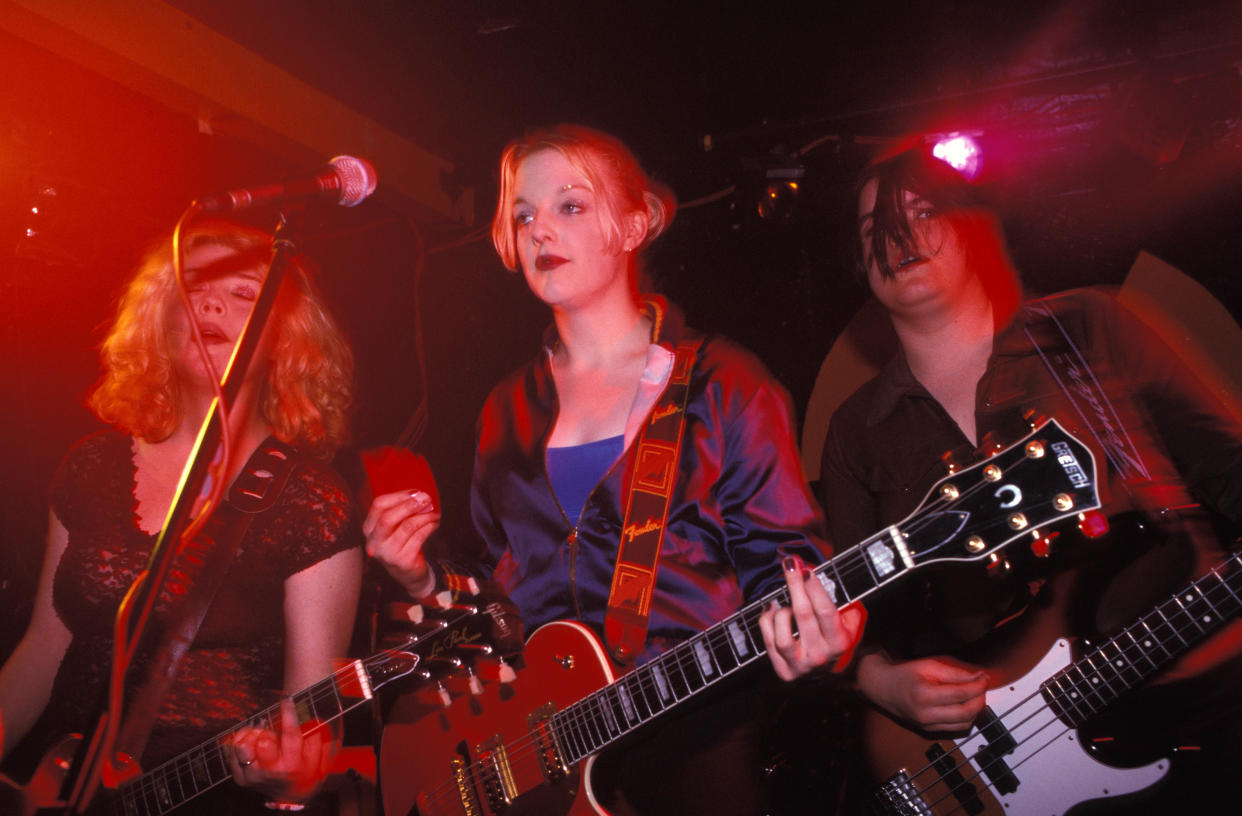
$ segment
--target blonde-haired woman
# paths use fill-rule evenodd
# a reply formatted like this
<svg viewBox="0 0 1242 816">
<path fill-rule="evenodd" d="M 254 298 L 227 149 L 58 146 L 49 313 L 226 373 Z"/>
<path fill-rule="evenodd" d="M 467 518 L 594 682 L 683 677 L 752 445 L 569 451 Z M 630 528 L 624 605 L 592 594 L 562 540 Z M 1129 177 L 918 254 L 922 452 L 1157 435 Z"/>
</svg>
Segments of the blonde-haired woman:
<svg viewBox="0 0 1242 816">
<path fill-rule="evenodd" d="M 92 728 L 107 684 L 115 610 L 149 555 L 172 503 L 180 475 L 215 392 L 211 380 L 225 370 L 267 271 L 272 252 L 271 235 L 235 224 L 205 221 L 185 234 L 187 295 L 210 363 L 205 362 L 177 293 L 170 239 L 150 252 L 130 283 L 101 351 L 103 374 L 88 403 L 111 428 L 84 438 L 67 454 L 53 481 L 47 549 L 29 629 L 0 672 L 0 709 L 5 755 L 27 734 L 43 743 L 69 732 Z M 352 355 L 312 283 L 305 262 L 290 263 L 241 390 L 230 412 L 232 455 L 219 474 L 230 483 L 257 450 L 273 448 L 295 464 L 274 505 L 255 516 L 161 705 L 140 763 L 146 769 L 196 746 L 276 702 L 280 690 L 297 691 L 333 672 L 333 661 L 346 653 L 360 582 L 362 554 L 348 491 L 324 461 L 343 442 L 351 395 Z M 236 781 L 262 794 L 230 790 L 193 800 L 207 812 L 250 807 L 262 812 L 264 799 L 303 800 L 316 789 L 329 751 L 325 738 L 304 738 L 288 710 L 279 729 L 239 731 L 226 755 Z M 153 627 L 157 630 L 170 602 L 168 589 L 157 604 Z M 128 678 L 144 677 L 141 656 Z M 190 569 L 178 559 L 173 570 Z"/>
<path fill-rule="evenodd" d="M 500 196 L 491 234 L 500 257 L 510 270 L 520 269 L 531 291 L 551 309 L 553 321 L 540 354 L 493 389 L 481 415 L 471 499 L 472 519 L 485 547 L 482 561 L 452 566 L 498 582 L 517 605 L 528 630 L 558 619 L 577 619 L 602 636 L 637 438 L 671 379 L 678 346 L 693 343 L 681 449 L 671 491 L 645 640 L 633 659 L 639 664 L 739 610 L 788 579 L 793 608 L 764 614 L 763 635 L 777 673 L 787 680 L 838 658 L 855 639 L 861 621 L 853 614 L 839 616 L 818 580 L 804 581 L 803 563 L 817 563 L 826 552 L 818 510 L 804 483 L 793 439 L 788 397 L 754 356 L 719 337 L 704 337 L 685 326 L 680 311 L 659 297 L 640 293 L 637 255 L 671 223 L 675 205 L 671 193 L 650 180 L 620 140 L 586 127 L 563 125 L 530 133 L 506 147 L 500 163 Z M 658 737 L 672 753 L 655 751 L 650 731 L 617 764 L 599 769 L 621 793 L 598 792 L 614 812 L 758 813 L 763 806 L 759 786 L 763 760 L 737 709 L 709 708 Z M 369 549 L 415 597 L 429 593 L 450 567 L 429 565 L 420 551 L 439 518 L 421 493 L 377 496 L 364 525 Z M 790 620 L 796 618 L 801 637 L 794 639 Z"/>
</svg>

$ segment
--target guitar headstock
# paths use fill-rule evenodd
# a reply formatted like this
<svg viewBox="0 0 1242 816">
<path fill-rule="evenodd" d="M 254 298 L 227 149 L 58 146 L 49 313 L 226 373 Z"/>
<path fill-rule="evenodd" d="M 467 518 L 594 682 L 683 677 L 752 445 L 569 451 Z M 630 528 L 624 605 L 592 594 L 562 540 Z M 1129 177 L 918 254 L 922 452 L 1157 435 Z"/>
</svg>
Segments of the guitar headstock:
<svg viewBox="0 0 1242 816">
<path fill-rule="evenodd" d="M 916 511 L 896 526 L 910 566 L 939 561 L 970 561 L 982 559 L 1020 538 L 1037 539 L 1043 527 L 1100 507 L 1096 486 L 1096 464 L 1091 450 L 1050 418 L 1018 442 L 995 452 L 984 461 L 949 475 L 934 485 Z"/>
<path fill-rule="evenodd" d="M 457 595 L 451 602 L 448 598 L 431 599 L 425 604 L 394 604 L 393 617 L 403 621 L 403 632 L 393 639 L 394 647 L 373 655 L 365 661 L 368 672 L 377 683 L 410 674 L 423 681 L 442 681 L 456 674 L 473 675 L 480 662 L 494 662 L 516 654 L 522 647 L 521 623 L 511 606 L 482 596 Z"/>
</svg>

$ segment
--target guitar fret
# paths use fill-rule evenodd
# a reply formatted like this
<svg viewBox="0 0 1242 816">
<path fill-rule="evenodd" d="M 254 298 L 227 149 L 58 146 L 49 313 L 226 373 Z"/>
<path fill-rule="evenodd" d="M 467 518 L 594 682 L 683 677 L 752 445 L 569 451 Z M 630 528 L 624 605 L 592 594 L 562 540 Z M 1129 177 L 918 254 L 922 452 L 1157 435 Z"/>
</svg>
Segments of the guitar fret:
<svg viewBox="0 0 1242 816">
<path fill-rule="evenodd" d="M 1115 654 L 1109 658 L 1112 667 L 1121 683 L 1121 691 L 1127 690 L 1142 681 L 1142 675 L 1138 670 L 1130 654 L 1119 638 L 1113 640 L 1112 645 Z"/>
<path fill-rule="evenodd" d="M 1077 707 L 1077 698 L 1069 672 L 1062 672 L 1045 683 L 1042 689 L 1045 697 L 1057 716 L 1064 721 L 1069 722 L 1077 721 L 1081 714 Z"/>
<path fill-rule="evenodd" d="M 1182 648 L 1189 646 L 1189 642 L 1181 636 L 1180 632 L 1169 616 L 1165 614 L 1163 607 L 1158 613 L 1163 623 L 1171 634 L 1179 640 Z M 1173 610 L 1174 616 L 1182 610 Z"/>
<path fill-rule="evenodd" d="M 824 587 L 833 603 L 839 606 L 851 600 L 848 588 L 844 586 L 837 564 L 838 559 L 832 559 L 821 568 L 816 570 L 816 576 Z"/>
<path fill-rule="evenodd" d="M 739 618 L 727 622 L 725 629 L 727 636 L 726 640 L 736 658 L 739 665 L 744 664 L 745 660 L 752 652 L 752 645 L 743 622 Z"/>
<path fill-rule="evenodd" d="M 1134 631 L 1135 627 L 1129 627 L 1124 633 L 1141 655 L 1150 665 L 1146 672 L 1155 671 L 1160 665 L 1152 655 L 1152 651 L 1160 646 L 1153 637 L 1150 637 L 1150 629 L 1145 622 L 1141 622 L 1142 627 L 1146 630 L 1149 636 L 1141 640 L 1136 635 Z M 1142 678 L 1147 673 L 1135 668 Z"/>
<path fill-rule="evenodd" d="M 726 675 L 743 666 L 744 662 L 736 650 L 736 645 L 734 639 L 734 632 L 728 627 L 734 623 L 731 619 L 726 626 L 715 627 L 710 632 L 707 640 L 721 675 Z"/>
<path fill-rule="evenodd" d="M 619 716 L 620 708 L 614 688 L 606 687 L 601 696 L 601 707 L 603 715 L 603 723 L 609 740 L 614 739 L 626 730 L 622 724 L 623 718 Z"/>
<path fill-rule="evenodd" d="M 662 657 L 662 663 L 667 670 L 666 675 L 674 700 L 679 701 L 689 695 L 689 685 L 682 665 L 674 659 L 675 653 L 671 651 Z"/>
<path fill-rule="evenodd" d="M 1242 582 L 1242 553 L 1229 559 L 1156 608 L 1090 654 L 1046 681 L 1040 691 L 1059 718 L 1075 727 L 1100 708 L 1110 704 L 1121 694 L 1137 685 L 1220 626 L 1242 607 L 1242 599 L 1234 585 Z"/>
<path fill-rule="evenodd" d="M 640 719 L 639 715 L 629 689 L 629 684 L 625 682 L 625 678 L 621 678 L 616 684 L 616 692 L 621 707 L 621 711 L 624 721 L 628 727 L 633 727 Z"/>
<path fill-rule="evenodd" d="M 1229 566 L 1237 566 L 1238 556 L 1237 556 L 1219 567 L 1218 570 L 1213 572 L 1213 576 L 1216 578 L 1220 585 L 1224 586 L 1232 600 L 1232 609 L 1229 610 L 1230 614 L 1237 612 L 1242 605 L 1242 596 L 1239 596 L 1229 581 L 1223 578 L 1220 573 L 1224 572 Z"/>
<path fill-rule="evenodd" d="M 1222 616 L 1209 597 L 1196 582 L 1192 587 L 1195 599 L 1193 603 L 1188 599 L 1192 596 L 1187 595 L 1188 601 L 1199 611 L 1198 620 L 1205 628 L 1215 626 Z"/>
<path fill-rule="evenodd" d="M 631 693 L 631 698 L 635 703 L 636 711 L 640 720 L 645 720 L 654 716 L 660 709 L 652 703 L 649 693 L 651 688 L 650 684 L 644 682 L 645 672 L 641 671 L 636 671 L 625 676 L 622 680 L 627 686 Z"/>
<path fill-rule="evenodd" d="M 585 751 L 580 729 L 582 725 L 580 706 L 572 706 L 564 712 L 564 716 L 556 718 L 562 722 L 563 727 L 560 731 L 560 741 L 569 755 L 569 760 L 575 762 L 589 753 Z"/>
<path fill-rule="evenodd" d="M 583 708 L 583 716 L 581 733 L 582 743 L 587 754 L 591 753 L 606 741 L 600 729 L 601 720 L 598 710 L 598 697 L 588 698 L 587 704 Z"/>
<path fill-rule="evenodd" d="M 843 574 L 838 571 L 838 580 L 846 602 L 864 595 L 873 590 L 880 583 L 875 574 L 874 569 L 860 549 L 856 548 L 842 555 L 842 558 L 849 561 Z M 865 546 L 867 542 L 859 547 Z"/>
</svg>

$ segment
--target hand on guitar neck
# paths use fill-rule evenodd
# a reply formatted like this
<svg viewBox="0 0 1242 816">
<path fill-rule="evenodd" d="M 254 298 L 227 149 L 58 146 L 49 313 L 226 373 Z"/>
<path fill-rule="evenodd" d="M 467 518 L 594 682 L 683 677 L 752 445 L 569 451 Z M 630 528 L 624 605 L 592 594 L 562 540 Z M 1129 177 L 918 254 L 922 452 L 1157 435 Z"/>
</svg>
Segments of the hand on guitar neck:
<svg viewBox="0 0 1242 816">
<path fill-rule="evenodd" d="M 244 727 L 233 734 L 228 762 L 234 780 L 238 785 L 259 791 L 274 800 L 286 802 L 301 802 L 311 797 L 327 777 L 333 759 L 340 747 L 339 736 L 333 728 L 318 727 L 319 723 L 300 724 L 292 699 L 286 698 L 280 702 L 280 728 L 271 730 L 253 727 Z"/>
</svg>

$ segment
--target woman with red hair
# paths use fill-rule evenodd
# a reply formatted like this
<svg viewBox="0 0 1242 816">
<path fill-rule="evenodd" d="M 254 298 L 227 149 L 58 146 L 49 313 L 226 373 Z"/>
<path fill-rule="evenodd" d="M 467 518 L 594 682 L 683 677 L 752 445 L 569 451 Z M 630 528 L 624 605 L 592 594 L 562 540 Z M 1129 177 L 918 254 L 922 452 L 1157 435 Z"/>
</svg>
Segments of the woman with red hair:
<svg viewBox="0 0 1242 816">
<path fill-rule="evenodd" d="M 103 376 L 88 400 L 96 415 L 114 427 L 86 437 L 67 454 L 53 481 L 46 555 L 29 630 L 0 672 L 0 717 L 5 755 L 27 734 L 38 741 L 93 727 L 108 682 L 115 611 L 138 573 L 145 568 L 221 375 L 248 320 L 272 256 L 271 235 L 234 224 L 208 221 L 191 227 L 184 236 L 187 312 L 179 298 L 170 239 L 151 250 L 130 283 L 101 351 Z M 344 440 L 351 396 L 352 354 L 317 293 L 302 258 L 289 266 L 241 389 L 228 414 L 232 455 L 214 463 L 210 477 L 230 484 L 256 452 L 270 452 L 293 463 L 286 484 L 269 507 L 254 515 L 160 706 L 140 760 L 145 771 L 237 725 L 278 700 L 277 689 L 299 690 L 328 675 L 347 649 L 360 583 L 362 553 L 349 494 L 343 482 L 324 462 Z M 318 787 L 329 752 L 326 737 L 303 736 L 288 705 L 276 730 L 242 729 L 229 740 L 225 756 L 237 783 L 282 801 L 304 800 Z M 251 807 L 263 813 L 262 796 L 225 785 L 221 794 L 193 800 L 210 812 Z M 151 628 L 165 624 L 177 586 L 170 581 L 158 599 Z M 194 574 L 185 544 L 175 557 L 170 575 Z M 139 654 L 128 676 L 131 684 L 144 677 L 147 654 Z"/>
<path fill-rule="evenodd" d="M 536 359 L 501 382 L 490 395 L 480 419 L 470 508 L 484 556 L 455 568 L 498 583 L 516 604 L 529 631 L 548 622 L 572 618 L 603 636 L 621 544 L 652 524 L 626 524 L 627 492 L 644 428 L 672 401 L 675 362 L 688 371 L 679 457 L 670 462 L 669 496 L 646 626 L 631 652 L 610 640 L 613 655 L 642 664 L 787 583 L 793 607 L 765 612 L 759 623 L 776 674 L 787 680 L 838 660 L 859 632 L 857 612 L 838 613 L 824 587 L 805 570 L 826 555 L 820 516 L 801 475 L 788 397 L 756 357 L 721 337 L 705 336 L 686 327 L 680 311 L 661 298 L 640 292 L 637 257 L 671 222 L 675 206 L 671 192 L 648 178 L 627 148 L 612 136 L 580 126 L 563 125 L 531 133 L 507 146 L 501 159 L 499 201 L 491 233 L 504 265 L 523 274 L 531 291 L 550 308 L 553 324 Z M 599 793 L 611 812 L 759 813 L 762 809 L 762 761 L 746 712 L 760 695 L 747 694 L 729 704 L 690 710 L 674 729 L 637 731 L 636 742 L 599 775 L 609 776 L 622 793 Z M 416 598 L 433 591 L 452 567 L 427 564 L 421 547 L 440 519 L 424 494 L 385 494 L 376 498 L 364 526 L 369 549 Z"/>
</svg>

